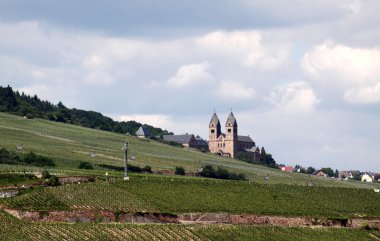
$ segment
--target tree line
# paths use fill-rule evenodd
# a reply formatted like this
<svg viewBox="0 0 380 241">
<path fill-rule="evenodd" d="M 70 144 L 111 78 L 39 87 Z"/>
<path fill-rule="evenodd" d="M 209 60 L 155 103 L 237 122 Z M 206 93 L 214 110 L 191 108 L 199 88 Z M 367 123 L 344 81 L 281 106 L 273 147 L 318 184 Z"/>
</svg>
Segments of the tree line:
<svg viewBox="0 0 380 241">
<path fill-rule="evenodd" d="M 56 105 L 48 101 L 39 99 L 37 95 L 31 96 L 13 90 L 10 86 L 4 87 L 0 86 L 0 112 L 4 112 L 24 116 L 28 118 L 39 118 L 59 122 L 68 123 L 90 128 L 126 134 L 127 133 L 135 136 L 135 132 L 144 124 L 134 121 L 123 121 L 119 122 L 94 111 L 89 111 L 72 108 L 73 109 L 67 108 L 61 101 Z M 173 134 L 173 133 L 149 125 L 143 125 L 148 128 L 152 136 L 160 136 L 169 134 Z"/>
<path fill-rule="evenodd" d="M 55 166 L 55 165 L 54 161 L 50 158 L 43 156 L 38 155 L 31 151 L 25 154 L 23 153 L 20 154 L 16 152 L 8 150 L 4 148 L 0 148 L 0 164 L 4 164 L 15 165 L 19 164 L 22 165 L 28 165 L 44 167 L 51 167 Z"/>
</svg>

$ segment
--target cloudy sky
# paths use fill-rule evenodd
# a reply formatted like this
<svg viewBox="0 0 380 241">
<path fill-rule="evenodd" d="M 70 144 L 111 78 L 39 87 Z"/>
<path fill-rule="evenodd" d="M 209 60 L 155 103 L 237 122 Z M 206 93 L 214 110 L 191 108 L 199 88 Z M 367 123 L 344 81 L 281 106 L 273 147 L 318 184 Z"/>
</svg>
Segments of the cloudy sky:
<svg viewBox="0 0 380 241">
<path fill-rule="evenodd" d="M 264 146 L 279 163 L 310 165 L 317 167 L 328 166 L 342 170 L 354 169 L 380 171 L 380 41 L 380 0 L 320 0 L 316 1 L 290 0 L 257 1 L 251 0 L 197 0 L 189 1 L 167 0 L 158 1 L 148 0 L 131 1 L 69 0 L 61 1 L 39 0 L 0 0 L 0 85 L 10 85 L 16 89 L 55 102 L 62 101 L 66 106 L 98 111 L 117 120 L 135 120 L 164 128 L 179 134 L 189 132 L 208 138 L 208 124 L 215 108 L 223 126 L 231 107 L 237 119 L 240 134 L 250 135 L 260 147 Z"/>
</svg>

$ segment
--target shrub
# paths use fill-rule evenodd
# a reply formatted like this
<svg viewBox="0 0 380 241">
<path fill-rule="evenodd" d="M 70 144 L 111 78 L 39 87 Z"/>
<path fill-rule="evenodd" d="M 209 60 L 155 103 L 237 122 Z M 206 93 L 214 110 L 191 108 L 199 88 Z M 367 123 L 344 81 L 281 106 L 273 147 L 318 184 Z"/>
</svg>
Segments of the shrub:
<svg viewBox="0 0 380 241">
<path fill-rule="evenodd" d="M 57 176 L 53 175 L 50 175 L 52 176 L 48 179 L 47 184 L 49 186 L 57 186 L 61 185 Z"/>
<path fill-rule="evenodd" d="M 152 173 L 151 166 L 148 165 L 146 166 L 143 168 L 142 167 L 142 172 L 148 173 Z"/>
<path fill-rule="evenodd" d="M 227 170 L 223 168 L 219 167 L 218 168 L 215 172 L 214 168 L 210 165 L 205 165 L 207 166 L 203 167 L 202 171 L 197 174 L 203 177 L 213 178 L 222 179 L 241 180 L 246 180 L 246 178 L 244 174 L 241 174 L 231 173 Z"/>
<path fill-rule="evenodd" d="M 42 169 L 41 176 L 42 174 L 42 179 L 47 179 L 51 177 L 51 175 L 48 170 L 44 169 L 43 171 Z"/>
<path fill-rule="evenodd" d="M 182 167 L 176 167 L 175 170 L 175 175 L 185 175 L 185 169 Z"/>
<path fill-rule="evenodd" d="M 93 165 L 92 167 L 91 163 L 84 161 L 80 162 L 80 163 L 78 167 L 80 169 L 93 169 Z"/>
</svg>

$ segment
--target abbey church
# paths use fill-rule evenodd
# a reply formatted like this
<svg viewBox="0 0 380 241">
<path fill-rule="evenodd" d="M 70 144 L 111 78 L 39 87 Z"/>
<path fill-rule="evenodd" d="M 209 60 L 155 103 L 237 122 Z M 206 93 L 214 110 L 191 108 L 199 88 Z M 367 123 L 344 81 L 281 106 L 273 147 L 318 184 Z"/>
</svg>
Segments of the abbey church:
<svg viewBox="0 0 380 241">
<path fill-rule="evenodd" d="M 238 127 L 236 119 L 232 112 L 228 116 L 225 126 L 225 133 L 221 133 L 221 125 L 218 117 L 215 112 L 211 119 L 209 126 L 209 149 L 211 153 L 219 154 L 219 155 L 232 158 L 237 158 L 238 154 L 242 152 L 249 155 L 252 161 L 256 161 L 260 160 L 260 149 L 256 146 L 254 141 L 248 136 L 238 135 Z M 261 151 L 265 152 L 264 147 Z"/>
</svg>

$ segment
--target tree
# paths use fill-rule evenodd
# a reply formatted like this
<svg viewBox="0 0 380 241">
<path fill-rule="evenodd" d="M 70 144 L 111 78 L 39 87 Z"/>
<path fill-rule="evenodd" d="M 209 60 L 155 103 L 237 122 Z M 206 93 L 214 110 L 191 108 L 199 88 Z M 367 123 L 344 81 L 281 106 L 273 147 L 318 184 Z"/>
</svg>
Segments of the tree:
<svg viewBox="0 0 380 241">
<path fill-rule="evenodd" d="M 310 166 L 309 166 L 306 171 L 307 174 L 311 174 L 315 172 L 316 170 L 314 167 Z"/>
<path fill-rule="evenodd" d="M 325 168 L 322 168 L 321 171 L 325 173 L 330 177 L 334 177 L 334 173 L 333 169 L 332 169 L 329 167 Z"/>
<path fill-rule="evenodd" d="M 265 165 L 272 168 L 277 168 L 277 165 L 271 154 L 267 154 L 263 155 L 260 156 L 262 156 L 261 161 L 261 162 Z M 264 152 L 265 154 L 265 149 Z"/>
<path fill-rule="evenodd" d="M 336 168 L 335 173 L 334 175 L 336 179 L 337 178 L 339 177 L 339 172 Z"/>
<path fill-rule="evenodd" d="M 185 169 L 182 167 L 176 167 L 175 170 L 175 175 L 185 175 Z"/>
</svg>

